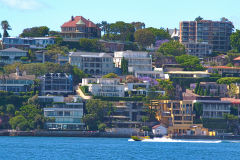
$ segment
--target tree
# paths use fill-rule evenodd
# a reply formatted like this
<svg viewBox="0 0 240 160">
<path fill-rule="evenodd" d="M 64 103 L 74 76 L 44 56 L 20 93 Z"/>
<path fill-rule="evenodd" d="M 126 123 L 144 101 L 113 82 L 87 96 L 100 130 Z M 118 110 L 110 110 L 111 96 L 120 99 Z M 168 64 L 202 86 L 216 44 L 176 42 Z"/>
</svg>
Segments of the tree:
<svg viewBox="0 0 240 160">
<path fill-rule="evenodd" d="M 87 126 L 89 130 L 97 130 L 99 124 L 104 122 L 105 118 L 105 116 L 111 117 L 114 111 L 112 104 L 112 103 L 104 101 L 103 101 L 96 99 L 92 99 L 87 102 L 86 107 L 87 114 L 84 115 L 83 120 Z M 111 121 L 110 119 L 109 117 L 109 121 Z"/>
<path fill-rule="evenodd" d="M 163 98 L 170 99 L 174 99 L 175 97 L 175 89 L 173 85 L 173 82 L 169 80 L 167 80 L 157 79 L 158 85 L 156 86 L 156 90 L 166 91 L 165 92 L 165 97 Z"/>
<path fill-rule="evenodd" d="M 86 78 L 89 76 L 81 70 L 75 66 L 74 66 L 72 70 L 73 77 L 73 81 L 75 85 L 76 85 L 81 82 L 82 82 L 82 78 Z"/>
<path fill-rule="evenodd" d="M 195 21 L 199 21 L 204 19 L 200 16 L 199 16 L 195 18 Z"/>
<path fill-rule="evenodd" d="M 39 26 L 41 27 L 36 27 L 28 28 L 24 29 L 22 33 L 21 32 L 20 37 L 44 37 L 48 35 L 49 35 L 49 28 L 46 26 Z"/>
<path fill-rule="evenodd" d="M 186 54 L 185 47 L 184 45 L 177 41 L 170 41 L 166 43 L 163 43 L 158 50 L 158 52 L 163 53 L 165 55 L 179 56 L 183 54 Z"/>
<path fill-rule="evenodd" d="M 12 129 L 25 130 L 27 129 L 28 125 L 28 123 L 26 119 L 23 115 L 19 115 L 17 116 L 16 116 L 12 118 L 9 120 L 9 124 L 10 124 Z"/>
<path fill-rule="evenodd" d="M 238 52 L 240 52 L 240 30 L 236 29 L 236 32 L 232 33 L 230 37 L 230 41 L 232 48 L 236 50 Z"/>
<path fill-rule="evenodd" d="M 112 40 L 129 41 L 134 41 L 134 35 L 135 29 L 133 25 L 129 23 L 126 23 L 122 21 L 117 21 L 117 22 L 109 24 L 109 28 L 107 32 L 107 36 L 106 34 L 103 38 L 108 40 Z"/>
<path fill-rule="evenodd" d="M 197 94 L 200 87 L 200 83 L 198 82 L 195 88 L 194 93 Z"/>
<path fill-rule="evenodd" d="M 144 29 L 145 27 L 145 23 L 141 22 L 132 22 L 131 24 L 133 25 L 136 31 L 140 29 Z"/>
<path fill-rule="evenodd" d="M 6 107 L 6 109 L 7 113 L 11 116 L 14 115 L 15 111 L 15 106 L 12 104 L 8 104 Z"/>
<path fill-rule="evenodd" d="M 203 108 L 202 103 L 196 102 L 198 103 L 194 103 L 194 109 L 193 110 L 195 111 L 196 115 L 196 119 L 198 119 L 198 121 L 201 117 L 203 113 Z"/>
<path fill-rule="evenodd" d="M 47 61 L 54 62 L 56 61 L 59 55 L 66 56 L 69 51 L 68 47 L 64 46 L 60 46 L 60 45 L 55 44 L 53 45 L 48 45 L 47 48 L 47 52 L 45 52 L 45 56 Z"/>
<path fill-rule="evenodd" d="M 184 70 L 187 71 L 202 71 L 206 69 L 200 64 L 200 59 L 199 61 L 198 57 L 184 54 L 185 55 L 177 56 L 175 58 L 178 64 L 180 64 L 183 68 L 184 66 Z"/>
<path fill-rule="evenodd" d="M 237 92 L 237 86 L 233 83 L 232 83 L 229 85 L 228 94 L 230 98 L 234 98 L 236 96 Z"/>
<path fill-rule="evenodd" d="M 100 123 L 98 126 L 98 130 L 101 132 L 104 132 L 107 127 L 108 126 L 104 123 Z"/>
<path fill-rule="evenodd" d="M 135 41 L 143 47 L 149 46 L 150 45 L 154 43 L 155 42 L 155 38 L 154 34 L 150 31 L 146 29 L 140 29 L 138 30 L 134 33 L 134 35 Z"/>
<path fill-rule="evenodd" d="M 105 75 L 101 78 L 117 78 L 119 76 L 117 74 L 113 73 L 109 73 Z"/>
<path fill-rule="evenodd" d="M 9 35 L 8 30 L 12 30 L 10 25 L 9 24 L 7 20 L 5 20 L 1 22 L 1 24 L 3 31 L 3 37 L 9 37 Z"/>
<path fill-rule="evenodd" d="M 166 30 L 162 28 L 158 29 L 156 28 L 150 27 L 146 29 L 150 31 L 151 31 L 155 37 L 155 40 L 161 40 L 170 39 L 170 35 Z"/>
<path fill-rule="evenodd" d="M 128 74 L 128 60 L 127 60 L 123 57 L 121 61 L 121 68 L 122 72 L 124 75 Z"/>
<path fill-rule="evenodd" d="M 220 84 L 225 84 L 229 85 L 233 83 L 240 83 L 240 78 L 238 77 L 223 77 L 225 78 L 221 78 L 217 80 L 217 83 Z"/>
<path fill-rule="evenodd" d="M 103 46 L 99 43 L 97 39 L 91 39 L 85 38 L 81 38 L 79 42 L 80 46 L 81 49 L 85 51 L 94 52 L 98 52 L 102 50 L 103 48 Z"/>
</svg>

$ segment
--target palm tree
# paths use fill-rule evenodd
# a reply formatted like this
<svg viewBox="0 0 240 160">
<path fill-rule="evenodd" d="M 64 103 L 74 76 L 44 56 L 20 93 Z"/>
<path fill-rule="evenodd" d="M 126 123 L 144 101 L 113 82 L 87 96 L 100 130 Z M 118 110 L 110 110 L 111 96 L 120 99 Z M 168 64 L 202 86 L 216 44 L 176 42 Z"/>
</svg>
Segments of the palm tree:
<svg viewBox="0 0 240 160">
<path fill-rule="evenodd" d="M 105 34 L 107 29 L 107 25 L 108 25 L 107 21 L 103 21 L 101 22 L 103 33 L 104 31 L 104 36 Z"/>
<path fill-rule="evenodd" d="M 9 37 L 9 35 L 7 31 L 8 30 L 12 30 L 12 29 L 7 20 L 5 20 L 1 22 L 2 29 L 4 30 L 3 35 L 3 37 Z"/>
</svg>

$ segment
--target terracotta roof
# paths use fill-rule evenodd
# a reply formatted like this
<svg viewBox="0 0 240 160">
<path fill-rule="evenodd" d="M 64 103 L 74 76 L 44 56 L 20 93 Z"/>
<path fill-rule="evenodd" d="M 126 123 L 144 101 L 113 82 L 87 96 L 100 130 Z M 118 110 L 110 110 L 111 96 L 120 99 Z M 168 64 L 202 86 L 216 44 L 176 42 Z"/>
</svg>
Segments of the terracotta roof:
<svg viewBox="0 0 240 160">
<path fill-rule="evenodd" d="M 235 67 L 221 66 L 207 66 L 207 68 L 214 68 L 227 69 L 240 69 L 240 67 Z"/>
<path fill-rule="evenodd" d="M 92 21 L 88 20 L 81 16 L 76 16 L 75 16 L 72 21 L 72 19 L 69 21 L 64 23 L 61 27 L 76 27 L 76 24 L 81 22 L 82 25 L 84 22 L 87 27 L 97 27 L 96 24 L 95 25 Z"/>
<path fill-rule="evenodd" d="M 240 99 L 230 98 L 221 98 L 221 101 L 229 101 L 234 104 L 240 104 Z"/>
<path fill-rule="evenodd" d="M 154 129 L 155 129 L 161 126 L 160 124 L 158 125 L 156 125 L 151 128 Z"/>
<path fill-rule="evenodd" d="M 0 75 L 0 79 L 4 79 L 15 80 L 34 80 L 35 79 L 35 75 L 25 75 L 19 76 L 15 73 L 11 73 L 11 74 L 5 76 L 5 77 L 2 75 Z"/>
<path fill-rule="evenodd" d="M 240 56 L 234 59 L 235 60 L 240 60 Z"/>
</svg>

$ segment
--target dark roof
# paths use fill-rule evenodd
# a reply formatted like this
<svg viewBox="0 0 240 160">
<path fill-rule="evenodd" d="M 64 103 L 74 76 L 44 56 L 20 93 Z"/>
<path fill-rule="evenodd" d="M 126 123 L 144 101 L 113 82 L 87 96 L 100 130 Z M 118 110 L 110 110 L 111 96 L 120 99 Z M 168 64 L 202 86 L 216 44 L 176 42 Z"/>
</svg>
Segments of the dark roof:
<svg viewBox="0 0 240 160">
<path fill-rule="evenodd" d="M 9 48 L 2 50 L 0 51 L 2 52 L 26 52 L 24 53 L 28 52 L 26 51 L 12 47 L 13 48 Z"/>
</svg>

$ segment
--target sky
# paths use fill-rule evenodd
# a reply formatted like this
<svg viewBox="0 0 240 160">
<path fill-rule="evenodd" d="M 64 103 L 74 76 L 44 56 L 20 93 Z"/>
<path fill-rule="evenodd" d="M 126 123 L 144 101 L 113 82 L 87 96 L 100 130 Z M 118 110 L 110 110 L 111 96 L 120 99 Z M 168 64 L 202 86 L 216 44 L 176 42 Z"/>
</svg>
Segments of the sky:
<svg viewBox="0 0 240 160">
<path fill-rule="evenodd" d="M 60 31 L 60 26 L 66 21 L 70 20 L 71 16 L 82 16 L 96 23 L 100 23 L 102 21 L 107 21 L 109 24 L 117 21 L 131 22 L 135 21 L 145 22 L 146 27 L 165 28 L 179 28 L 179 22 L 185 20 L 193 20 L 198 16 L 211 20 L 218 20 L 222 17 L 225 17 L 232 21 L 236 29 L 240 28 L 240 0 L 0 0 L 0 21 L 7 20 L 12 28 L 12 31 L 9 30 L 10 36 L 17 36 L 22 33 L 23 29 L 38 26 L 47 26 L 52 30 Z M 2 33 L 1 28 L 0 31 Z"/>
</svg>

